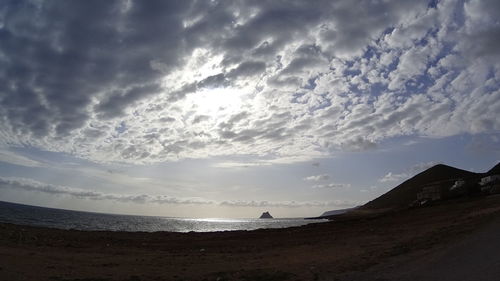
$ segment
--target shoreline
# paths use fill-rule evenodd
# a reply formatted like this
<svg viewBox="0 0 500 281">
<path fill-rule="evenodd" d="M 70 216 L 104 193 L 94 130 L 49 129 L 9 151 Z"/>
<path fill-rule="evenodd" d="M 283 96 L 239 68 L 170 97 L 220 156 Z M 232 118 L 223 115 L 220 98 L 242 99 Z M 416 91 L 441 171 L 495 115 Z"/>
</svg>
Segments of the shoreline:
<svg viewBox="0 0 500 281">
<path fill-rule="evenodd" d="M 0 254 L 4 257 L 0 262 L 0 276 L 6 280 L 106 280 L 309 280 L 373 280 L 373 276 L 390 274 L 398 276 L 405 273 L 386 266 L 406 261 L 421 262 L 431 256 L 437 255 L 500 218 L 500 195 L 450 202 L 430 207 L 407 210 L 375 216 L 344 217 L 339 220 L 281 229 L 263 229 L 248 231 L 198 232 L 126 232 L 66 230 L 0 223 Z"/>
</svg>

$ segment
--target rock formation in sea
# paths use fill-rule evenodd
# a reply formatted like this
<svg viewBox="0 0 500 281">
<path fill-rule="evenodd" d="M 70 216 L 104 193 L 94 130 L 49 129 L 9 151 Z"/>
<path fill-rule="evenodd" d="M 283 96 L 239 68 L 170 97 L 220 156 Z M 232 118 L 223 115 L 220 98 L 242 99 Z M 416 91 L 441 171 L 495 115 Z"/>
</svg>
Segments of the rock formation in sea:
<svg viewBox="0 0 500 281">
<path fill-rule="evenodd" d="M 271 219 L 273 218 L 269 212 L 263 212 L 261 216 L 259 217 L 262 219 Z"/>
</svg>

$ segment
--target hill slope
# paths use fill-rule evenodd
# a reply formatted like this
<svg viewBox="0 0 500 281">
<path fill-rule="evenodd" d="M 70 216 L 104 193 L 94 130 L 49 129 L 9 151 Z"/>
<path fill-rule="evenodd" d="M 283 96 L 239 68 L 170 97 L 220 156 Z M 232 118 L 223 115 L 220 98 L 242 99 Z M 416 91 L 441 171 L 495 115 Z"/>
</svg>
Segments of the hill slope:
<svg viewBox="0 0 500 281">
<path fill-rule="evenodd" d="M 489 175 L 500 174 L 500 163 L 499 163 L 491 169 L 485 174 Z"/>
<path fill-rule="evenodd" d="M 421 191 L 421 188 L 427 184 L 438 181 L 472 177 L 482 175 L 441 164 L 438 164 L 420 173 L 404 182 L 386 193 L 362 206 L 363 209 L 377 209 L 390 208 L 405 207 L 412 203 L 416 198 L 417 193 Z"/>
</svg>

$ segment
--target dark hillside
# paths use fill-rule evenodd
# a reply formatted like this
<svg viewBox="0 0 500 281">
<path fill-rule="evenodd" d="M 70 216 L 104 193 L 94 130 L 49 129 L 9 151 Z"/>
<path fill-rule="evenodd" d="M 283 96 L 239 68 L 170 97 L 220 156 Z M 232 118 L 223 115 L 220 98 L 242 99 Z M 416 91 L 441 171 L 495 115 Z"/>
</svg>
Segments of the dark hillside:
<svg viewBox="0 0 500 281">
<path fill-rule="evenodd" d="M 485 174 L 489 175 L 500 174 L 500 163 L 499 163 L 491 169 Z"/>
<path fill-rule="evenodd" d="M 391 208 L 406 207 L 416 199 L 417 193 L 421 191 L 422 187 L 428 184 L 439 181 L 473 177 L 482 175 L 440 164 L 439 164 L 420 173 L 404 182 L 386 193 L 362 206 L 363 209 L 378 209 Z"/>
</svg>

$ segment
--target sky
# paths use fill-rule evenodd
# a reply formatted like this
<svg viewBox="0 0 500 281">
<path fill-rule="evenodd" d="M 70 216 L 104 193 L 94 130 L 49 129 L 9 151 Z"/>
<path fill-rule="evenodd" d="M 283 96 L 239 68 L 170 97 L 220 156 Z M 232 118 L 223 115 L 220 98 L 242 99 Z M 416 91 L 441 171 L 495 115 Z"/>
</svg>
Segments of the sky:
<svg viewBox="0 0 500 281">
<path fill-rule="evenodd" d="M 485 172 L 500 160 L 500 0 L 440 1 L 389 0 L 247 1 L 41 1 L 1 0 L 0 5 L 0 200 L 42 206 L 100 212 L 183 217 L 257 217 L 266 210 L 276 217 L 297 217 L 316 216 L 325 211 L 357 206 L 375 198 L 416 174 L 438 163 L 478 172 Z"/>
</svg>

